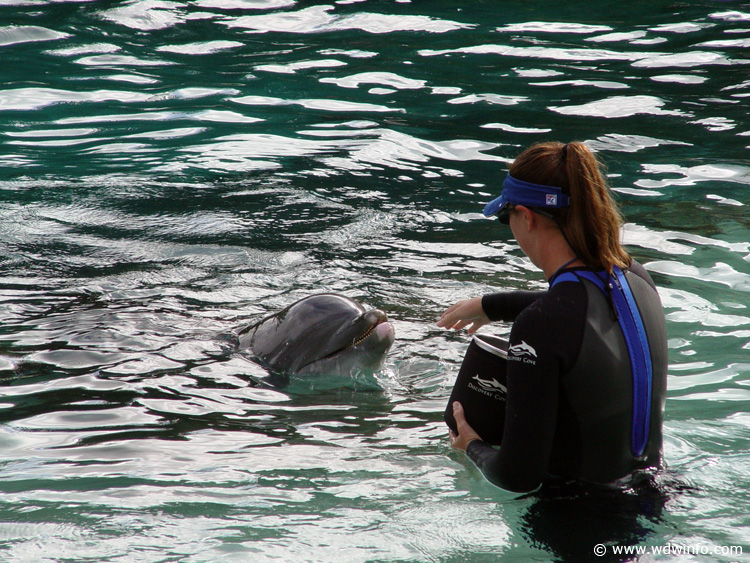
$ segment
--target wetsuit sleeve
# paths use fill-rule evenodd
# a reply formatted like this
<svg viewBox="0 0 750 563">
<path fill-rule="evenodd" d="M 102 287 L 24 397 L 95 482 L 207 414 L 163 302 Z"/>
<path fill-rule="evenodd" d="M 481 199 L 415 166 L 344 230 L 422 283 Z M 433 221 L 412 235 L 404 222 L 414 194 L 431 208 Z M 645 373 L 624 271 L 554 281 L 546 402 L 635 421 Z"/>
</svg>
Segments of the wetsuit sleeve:
<svg viewBox="0 0 750 563">
<path fill-rule="evenodd" d="M 540 486 L 548 470 L 555 435 L 559 401 L 560 375 L 572 367 L 582 344 L 586 310 L 585 291 L 579 283 L 565 283 L 535 302 L 520 314 L 511 331 L 509 357 L 507 369 L 507 397 L 504 434 L 499 450 L 479 440 L 471 441 L 466 452 L 490 482 L 505 489 L 520 492 L 532 491 Z"/>
<path fill-rule="evenodd" d="M 491 321 L 514 321 L 522 311 L 547 292 L 543 291 L 522 291 L 517 291 L 500 292 L 486 295 L 482 297 L 482 307 L 485 313 Z"/>
<path fill-rule="evenodd" d="M 499 451 L 479 440 L 472 441 L 467 449 L 467 453 L 488 480 L 495 485 L 510 491 L 523 492 L 533 491 L 540 486 L 545 476 L 551 454 L 557 413 L 557 379 L 540 374 L 521 382 L 511 383 L 511 377 L 509 372 L 508 377 L 508 393 L 514 395 L 513 410 L 506 413 L 504 437 Z"/>
</svg>

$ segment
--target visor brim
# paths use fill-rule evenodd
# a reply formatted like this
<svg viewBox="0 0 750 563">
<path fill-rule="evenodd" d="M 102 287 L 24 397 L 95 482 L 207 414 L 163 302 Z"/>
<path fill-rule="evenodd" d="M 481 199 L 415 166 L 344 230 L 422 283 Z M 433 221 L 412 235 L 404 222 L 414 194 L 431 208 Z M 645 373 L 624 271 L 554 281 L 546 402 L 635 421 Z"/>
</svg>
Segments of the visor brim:
<svg viewBox="0 0 750 563">
<path fill-rule="evenodd" d="M 489 202 L 484 208 L 483 212 L 484 216 L 489 218 L 498 213 L 502 209 L 508 205 L 508 201 L 502 195 Z"/>
<path fill-rule="evenodd" d="M 484 215 L 489 218 L 495 216 L 496 216 L 502 224 L 509 224 L 509 220 L 510 212 L 512 208 L 512 204 L 501 196 L 486 205 L 483 212 Z"/>
</svg>

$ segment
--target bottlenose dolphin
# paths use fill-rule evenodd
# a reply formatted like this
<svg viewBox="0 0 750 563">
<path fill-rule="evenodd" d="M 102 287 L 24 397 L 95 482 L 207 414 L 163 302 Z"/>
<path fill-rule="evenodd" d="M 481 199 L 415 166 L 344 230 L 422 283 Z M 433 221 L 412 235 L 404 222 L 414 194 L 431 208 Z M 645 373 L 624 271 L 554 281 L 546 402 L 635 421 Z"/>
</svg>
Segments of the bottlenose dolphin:
<svg viewBox="0 0 750 563">
<path fill-rule="evenodd" d="M 387 352 L 393 342 L 395 332 L 385 313 L 379 310 L 367 310 L 358 302 L 338 294 L 317 294 L 300 300 L 277 313 L 267 317 L 239 331 L 238 336 L 241 349 L 248 349 L 261 364 L 272 372 L 290 375 L 349 375 L 358 371 L 375 372 L 380 368 Z"/>
</svg>

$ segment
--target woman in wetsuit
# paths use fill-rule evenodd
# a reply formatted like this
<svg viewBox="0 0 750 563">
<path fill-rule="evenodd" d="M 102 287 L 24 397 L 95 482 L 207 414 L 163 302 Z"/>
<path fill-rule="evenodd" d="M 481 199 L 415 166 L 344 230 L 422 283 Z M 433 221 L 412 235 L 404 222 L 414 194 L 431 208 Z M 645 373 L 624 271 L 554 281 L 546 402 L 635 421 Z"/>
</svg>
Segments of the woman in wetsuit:
<svg viewBox="0 0 750 563">
<path fill-rule="evenodd" d="M 437 326 L 474 331 L 491 321 L 513 321 L 508 348 L 506 413 L 500 449 L 493 448 L 467 423 L 463 412 L 472 406 L 452 403 L 458 432 L 449 432 L 452 447 L 465 451 L 492 484 L 514 491 L 531 491 L 546 483 L 570 482 L 628 486 L 642 470 L 661 466 L 663 408 L 666 389 L 667 349 L 665 318 L 655 285 L 644 268 L 630 258 L 620 243 L 621 220 L 594 154 L 582 143 L 541 143 L 528 148 L 511 165 L 500 196 L 485 207 L 484 214 L 508 224 L 523 252 L 542 270 L 551 287 L 546 292 L 514 291 L 497 293 L 459 302 L 445 311 Z"/>
</svg>

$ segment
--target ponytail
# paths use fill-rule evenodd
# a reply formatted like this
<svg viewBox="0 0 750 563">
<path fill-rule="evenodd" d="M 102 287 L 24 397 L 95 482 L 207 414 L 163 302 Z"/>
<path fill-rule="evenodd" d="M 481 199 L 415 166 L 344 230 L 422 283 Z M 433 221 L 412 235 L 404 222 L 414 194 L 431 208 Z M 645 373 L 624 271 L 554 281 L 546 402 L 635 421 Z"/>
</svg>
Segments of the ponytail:
<svg viewBox="0 0 750 563">
<path fill-rule="evenodd" d="M 597 158 L 586 145 L 580 142 L 573 142 L 566 144 L 553 142 L 535 144 L 522 153 L 509 168 L 513 177 L 533 183 L 561 187 L 570 197 L 570 207 L 559 210 L 555 215 L 555 219 L 563 234 L 577 256 L 588 266 L 606 270 L 611 273 L 614 266 L 625 267 L 630 265 L 631 259 L 620 243 L 621 215 L 611 195 Z"/>
</svg>

